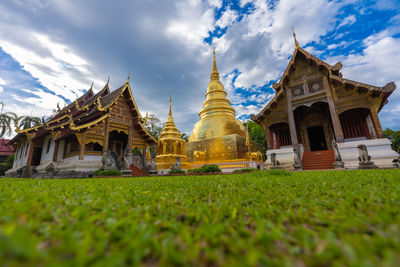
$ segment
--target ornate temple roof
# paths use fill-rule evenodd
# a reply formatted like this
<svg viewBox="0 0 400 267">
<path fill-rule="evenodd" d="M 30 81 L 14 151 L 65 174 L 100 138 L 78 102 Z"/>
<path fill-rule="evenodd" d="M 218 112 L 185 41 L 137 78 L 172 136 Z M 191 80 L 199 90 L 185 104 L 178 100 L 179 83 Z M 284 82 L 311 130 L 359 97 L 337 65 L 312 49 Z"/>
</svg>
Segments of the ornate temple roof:
<svg viewBox="0 0 400 267">
<path fill-rule="evenodd" d="M 387 99 L 396 88 L 395 82 L 391 82 L 381 87 L 367 84 L 344 78 L 340 71 L 343 66 L 341 62 L 339 62 L 332 66 L 324 61 L 313 55 L 299 46 L 294 31 L 293 32 L 295 43 L 295 50 L 279 82 L 272 85 L 272 88 L 276 91 L 274 96 L 260 112 L 256 115 L 251 115 L 251 119 L 257 122 L 261 120 L 264 115 L 269 113 L 271 108 L 277 105 L 277 102 L 285 95 L 283 88 L 289 79 L 289 75 L 294 69 L 294 65 L 297 59 L 300 55 L 305 57 L 309 62 L 315 64 L 318 68 L 325 69 L 328 74 L 328 78 L 331 82 L 343 84 L 344 88 L 349 88 L 355 90 L 353 92 L 366 91 L 368 96 L 381 96 L 382 100 L 379 104 L 379 110 L 387 103 Z"/>
<path fill-rule="evenodd" d="M 0 138 L 0 156 L 8 156 L 13 154 L 14 153 L 14 149 L 13 146 L 9 145 L 8 146 L 9 141 L 8 139 L 4 139 Z"/>
<path fill-rule="evenodd" d="M 115 104 L 120 97 L 124 97 L 129 100 L 128 102 L 135 121 L 134 126 L 145 139 L 148 143 L 156 143 L 154 137 L 150 135 L 144 127 L 143 124 L 145 120 L 141 115 L 132 95 L 128 77 L 128 79 L 125 84 L 111 92 L 108 85 L 109 82 L 98 92 L 94 95 L 92 87 L 84 94 L 56 113 L 49 120 L 44 123 L 28 129 L 20 130 L 16 122 L 16 129 L 17 135 L 9 143 L 14 143 L 26 134 L 28 134 L 34 139 L 40 138 L 42 136 L 57 131 L 62 134 L 57 135 L 56 139 L 58 140 L 66 137 L 74 133 L 74 131 L 79 131 L 95 125 L 102 122 L 108 117 L 110 116 L 109 111 L 111 107 Z"/>
</svg>

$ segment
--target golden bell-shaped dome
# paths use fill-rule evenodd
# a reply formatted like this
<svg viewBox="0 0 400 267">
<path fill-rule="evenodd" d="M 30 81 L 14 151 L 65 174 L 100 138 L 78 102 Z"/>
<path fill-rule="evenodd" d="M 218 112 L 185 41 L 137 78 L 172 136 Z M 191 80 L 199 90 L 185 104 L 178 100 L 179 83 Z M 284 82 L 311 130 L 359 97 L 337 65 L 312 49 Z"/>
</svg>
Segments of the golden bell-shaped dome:
<svg viewBox="0 0 400 267">
<path fill-rule="evenodd" d="M 230 102 L 227 98 L 227 94 L 222 83 L 220 81 L 216 63 L 215 52 L 215 48 L 213 51 L 213 66 L 210 78 L 210 82 L 208 86 L 206 96 L 205 94 L 206 99 L 203 104 L 203 108 L 199 113 L 200 121 L 196 123 L 188 142 L 200 141 L 201 140 L 226 136 L 228 135 L 235 134 L 245 137 L 244 127 L 240 121 L 236 119 L 235 109 L 231 106 Z"/>
</svg>

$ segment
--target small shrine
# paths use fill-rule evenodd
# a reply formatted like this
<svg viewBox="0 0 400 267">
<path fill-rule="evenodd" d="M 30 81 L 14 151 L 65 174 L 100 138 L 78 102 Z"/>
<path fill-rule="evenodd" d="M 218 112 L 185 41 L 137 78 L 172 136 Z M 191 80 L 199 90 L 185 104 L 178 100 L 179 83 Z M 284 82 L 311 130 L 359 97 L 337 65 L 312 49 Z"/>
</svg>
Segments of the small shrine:
<svg viewBox="0 0 400 267">
<path fill-rule="evenodd" d="M 155 159 L 157 166 L 157 170 L 166 170 L 174 168 L 181 169 L 188 169 L 186 151 L 186 141 L 181 138 L 181 134 L 176 127 L 174 121 L 172 114 L 172 106 L 171 97 L 170 95 L 169 110 L 168 117 L 165 126 L 162 131 L 160 135 L 159 139 L 157 143 L 157 155 Z"/>
</svg>

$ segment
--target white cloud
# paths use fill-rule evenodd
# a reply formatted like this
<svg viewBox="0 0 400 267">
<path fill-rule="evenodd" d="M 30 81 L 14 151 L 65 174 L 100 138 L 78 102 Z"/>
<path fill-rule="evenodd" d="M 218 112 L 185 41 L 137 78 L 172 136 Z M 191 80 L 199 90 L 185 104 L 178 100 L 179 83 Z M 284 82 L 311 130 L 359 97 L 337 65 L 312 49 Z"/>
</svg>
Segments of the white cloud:
<svg viewBox="0 0 400 267">
<path fill-rule="evenodd" d="M 247 4 L 250 3 L 254 2 L 252 1 L 254 0 L 240 0 L 240 6 L 243 7 Z"/>
<path fill-rule="evenodd" d="M 260 110 L 260 108 L 254 105 L 236 105 L 235 107 L 234 105 L 236 112 L 236 117 L 239 118 L 244 116 L 248 116 L 252 114 L 257 114 Z"/>
<path fill-rule="evenodd" d="M 167 24 L 165 34 L 176 37 L 190 47 L 195 47 L 203 45 L 203 39 L 209 35 L 209 31 L 213 29 L 215 20 L 214 17 L 214 9 L 209 7 L 205 5 L 200 1 L 191 1 L 187 2 L 179 2 L 176 7 L 178 11 L 177 16 L 170 20 Z"/>
<path fill-rule="evenodd" d="M 356 21 L 357 20 L 355 15 L 350 15 L 348 16 L 342 20 L 342 21 L 338 26 L 337 28 L 340 28 L 347 25 L 349 26 L 355 23 Z"/>
<path fill-rule="evenodd" d="M 0 79 L 0 93 L 1 93 L 5 90 L 4 89 L 1 85 L 6 85 L 5 79 L 4 81 L 1 77 Z"/>
<path fill-rule="evenodd" d="M 344 48 L 349 46 L 350 45 L 355 43 L 357 41 L 343 41 L 345 40 L 342 41 L 338 43 L 328 45 L 327 48 L 328 49 L 330 50 L 335 49 L 339 47 L 343 47 Z"/>
<path fill-rule="evenodd" d="M 209 5 L 212 6 L 213 6 L 219 9 L 220 8 L 222 7 L 222 0 L 208 0 Z"/>
<path fill-rule="evenodd" d="M 231 26 L 233 22 L 237 19 L 238 15 L 236 11 L 229 9 L 227 9 L 222 15 L 219 20 L 215 23 L 215 25 L 221 28 L 223 28 Z"/>
<path fill-rule="evenodd" d="M 52 91 L 57 95 L 63 96 L 67 99 L 72 100 L 83 93 L 80 89 L 87 89 L 90 85 L 90 80 L 95 80 L 98 84 L 102 83 L 95 79 L 88 69 L 88 63 L 66 46 L 55 42 L 45 35 L 25 30 L 24 32 L 25 38 L 36 44 L 34 49 L 28 47 L 22 42 L 16 40 L 8 41 L 3 31 L 0 31 L 0 36 L 3 40 L 0 45 L 5 52 L 9 54 L 22 65 L 23 68 L 33 76 L 38 78 L 39 82 L 45 87 Z M 83 82 L 82 77 L 88 82 Z"/>
</svg>

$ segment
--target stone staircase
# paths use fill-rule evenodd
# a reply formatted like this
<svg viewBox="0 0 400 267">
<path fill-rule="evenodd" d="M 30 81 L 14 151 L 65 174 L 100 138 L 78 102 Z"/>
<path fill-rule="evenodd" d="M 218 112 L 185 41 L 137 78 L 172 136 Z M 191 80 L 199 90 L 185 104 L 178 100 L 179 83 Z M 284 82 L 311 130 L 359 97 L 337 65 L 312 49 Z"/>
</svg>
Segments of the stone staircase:
<svg viewBox="0 0 400 267">
<path fill-rule="evenodd" d="M 334 169 L 333 163 L 335 162 L 334 154 L 333 150 L 324 150 L 322 151 L 304 152 L 302 162 L 304 171 L 305 170 L 315 170 L 330 169 Z"/>
<path fill-rule="evenodd" d="M 134 177 L 143 176 L 148 176 L 148 174 L 137 167 L 133 165 L 130 165 L 130 168 L 132 172 L 132 176 Z"/>
</svg>

